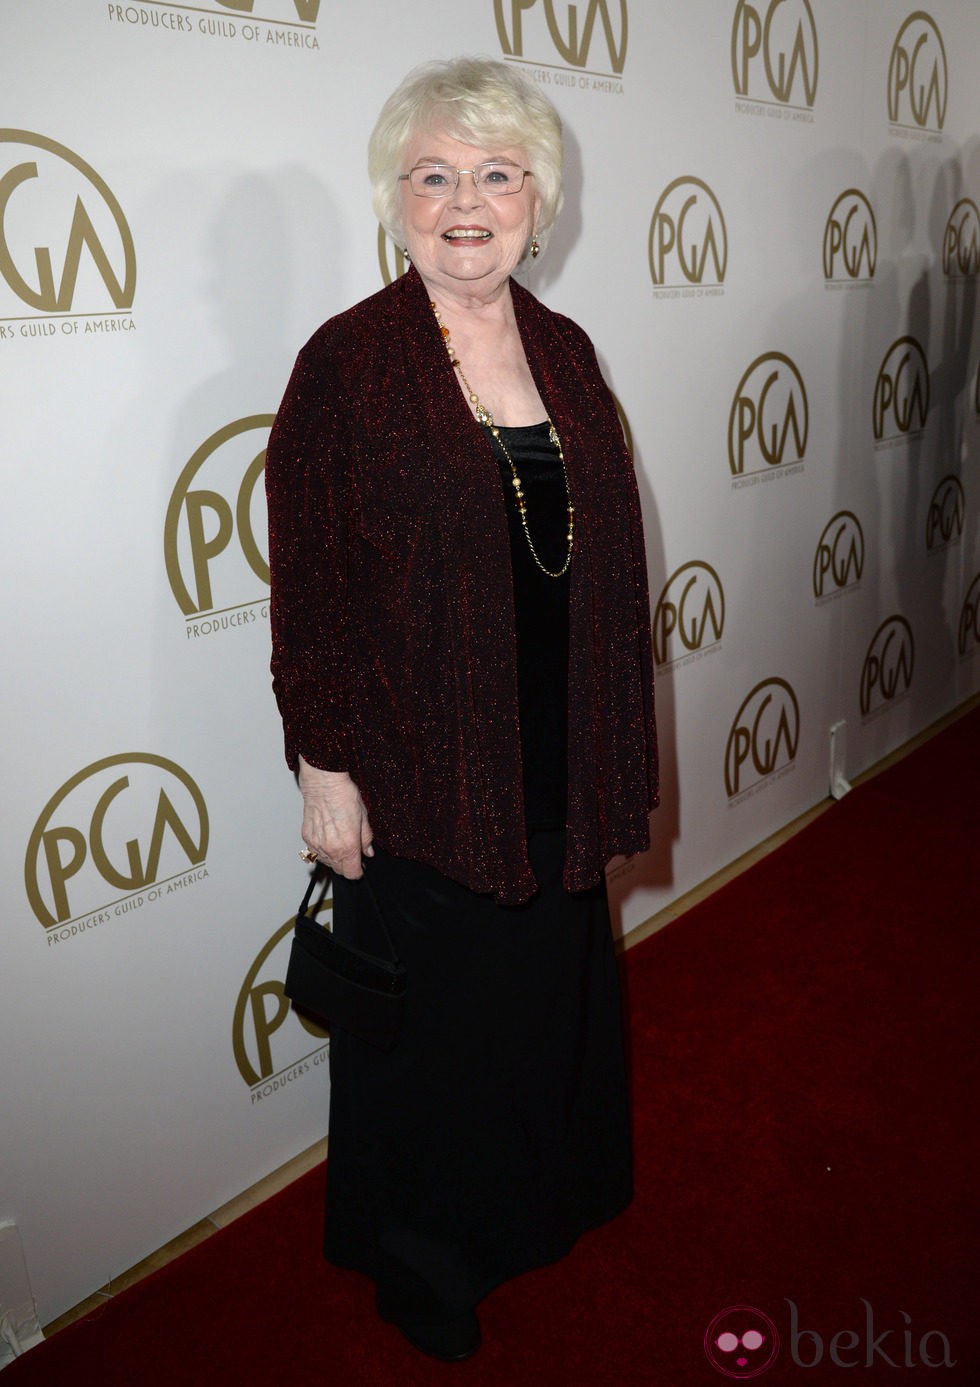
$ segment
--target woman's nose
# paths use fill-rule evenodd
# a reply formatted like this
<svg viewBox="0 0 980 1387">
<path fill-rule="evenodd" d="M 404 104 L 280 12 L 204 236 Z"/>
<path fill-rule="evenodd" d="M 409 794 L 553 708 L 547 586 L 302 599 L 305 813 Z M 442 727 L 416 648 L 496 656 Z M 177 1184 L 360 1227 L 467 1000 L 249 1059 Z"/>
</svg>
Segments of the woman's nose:
<svg viewBox="0 0 980 1387">
<path fill-rule="evenodd" d="M 479 186 L 476 172 L 472 170 L 459 170 L 459 178 L 454 194 L 454 204 L 461 207 L 472 207 L 483 202 L 483 193 Z"/>
</svg>

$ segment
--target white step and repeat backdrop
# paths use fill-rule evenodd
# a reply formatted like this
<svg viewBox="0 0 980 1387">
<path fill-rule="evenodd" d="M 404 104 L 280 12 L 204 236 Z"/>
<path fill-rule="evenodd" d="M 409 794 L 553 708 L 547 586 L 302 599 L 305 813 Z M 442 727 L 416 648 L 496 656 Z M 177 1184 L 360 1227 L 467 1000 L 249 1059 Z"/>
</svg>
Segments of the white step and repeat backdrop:
<svg viewBox="0 0 980 1387">
<path fill-rule="evenodd" d="M 980 252 L 980 7 L 964 0 L 688 0 L 429 0 L 421 7 L 376 0 L 1 0 L 0 373 L 3 428 L 4 795 L 0 1220 L 18 1223 L 43 1321 L 54 1316 L 325 1133 L 327 1103 L 326 1037 L 291 1014 L 281 994 L 289 916 L 302 890 L 298 795 L 284 765 L 268 674 L 268 578 L 262 474 L 266 437 L 296 351 L 318 324 L 405 267 L 371 218 L 364 145 L 382 99 L 415 61 L 467 51 L 504 58 L 543 87 L 567 121 L 567 210 L 529 285 L 593 334 L 633 444 L 647 524 L 665 787 L 653 852 L 612 867 L 622 929 L 632 928 L 828 793 L 833 738 L 839 780 L 866 767 L 980 688 L 980 338 L 974 320 Z"/>
</svg>

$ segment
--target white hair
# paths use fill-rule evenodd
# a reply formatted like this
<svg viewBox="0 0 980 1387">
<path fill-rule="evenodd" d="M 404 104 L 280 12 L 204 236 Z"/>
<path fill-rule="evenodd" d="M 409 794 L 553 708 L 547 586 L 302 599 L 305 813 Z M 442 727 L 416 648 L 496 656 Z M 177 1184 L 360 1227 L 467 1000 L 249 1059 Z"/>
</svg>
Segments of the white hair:
<svg viewBox="0 0 980 1387">
<path fill-rule="evenodd" d="M 463 57 L 426 63 L 412 70 L 383 105 L 368 144 L 368 167 L 373 189 L 373 206 L 380 223 L 397 244 L 404 246 L 398 179 L 408 144 L 424 131 L 440 131 L 463 143 L 488 148 L 498 145 L 521 146 L 526 152 L 541 210 L 535 230 L 542 244 L 561 207 L 562 129 L 560 117 L 551 102 L 529 81 L 507 64 L 490 59 Z"/>
</svg>

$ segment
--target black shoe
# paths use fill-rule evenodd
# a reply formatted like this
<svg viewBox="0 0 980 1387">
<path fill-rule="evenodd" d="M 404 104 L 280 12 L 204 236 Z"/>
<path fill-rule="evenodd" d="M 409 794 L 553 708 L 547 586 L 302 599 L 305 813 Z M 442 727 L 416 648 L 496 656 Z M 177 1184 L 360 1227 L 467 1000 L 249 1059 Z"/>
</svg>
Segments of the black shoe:
<svg viewBox="0 0 980 1387">
<path fill-rule="evenodd" d="M 391 1321 L 412 1345 L 430 1357 L 449 1362 L 462 1361 L 472 1356 L 481 1345 L 482 1339 L 479 1321 L 475 1310 L 470 1310 L 445 1320 L 422 1323 Z"/>
</svg>

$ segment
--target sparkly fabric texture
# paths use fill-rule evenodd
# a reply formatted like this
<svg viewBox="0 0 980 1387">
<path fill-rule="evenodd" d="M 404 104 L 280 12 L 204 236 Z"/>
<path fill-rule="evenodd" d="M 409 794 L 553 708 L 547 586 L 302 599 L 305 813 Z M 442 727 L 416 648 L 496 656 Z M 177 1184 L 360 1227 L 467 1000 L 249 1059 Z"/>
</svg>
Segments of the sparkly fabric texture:
<svg viewBox="0 0 980 1387">
<path fill-rule="evenodd" d="M 287 762 L 295 770 L 299 753 L 314 767 L 348 771 L 362 792 L 378 842 L 395 854 L 423 862 L 503 904 L 521 904 L 537 890 L 525 841 L 513 594 L 508 527 L 497 462 L 486 436 L 462 396 L 420 278 L 413 268 L 391 285 L 323 325 L 300 353 L 269 440 L 266 465 L 272 586 L 273 686 L 283 719 Z M 658 800 L 652 662 L 645 555 L 635 478 L 614 404 L 585 333 L 512 283 L 516 319 L 532 375 L 562 440 L 576 520 L 569 598 L 569 736 L 566 889 L 579 892 L 595 884 L 610 858 L 649 846 L 648 811 Z"/>
</svg>

